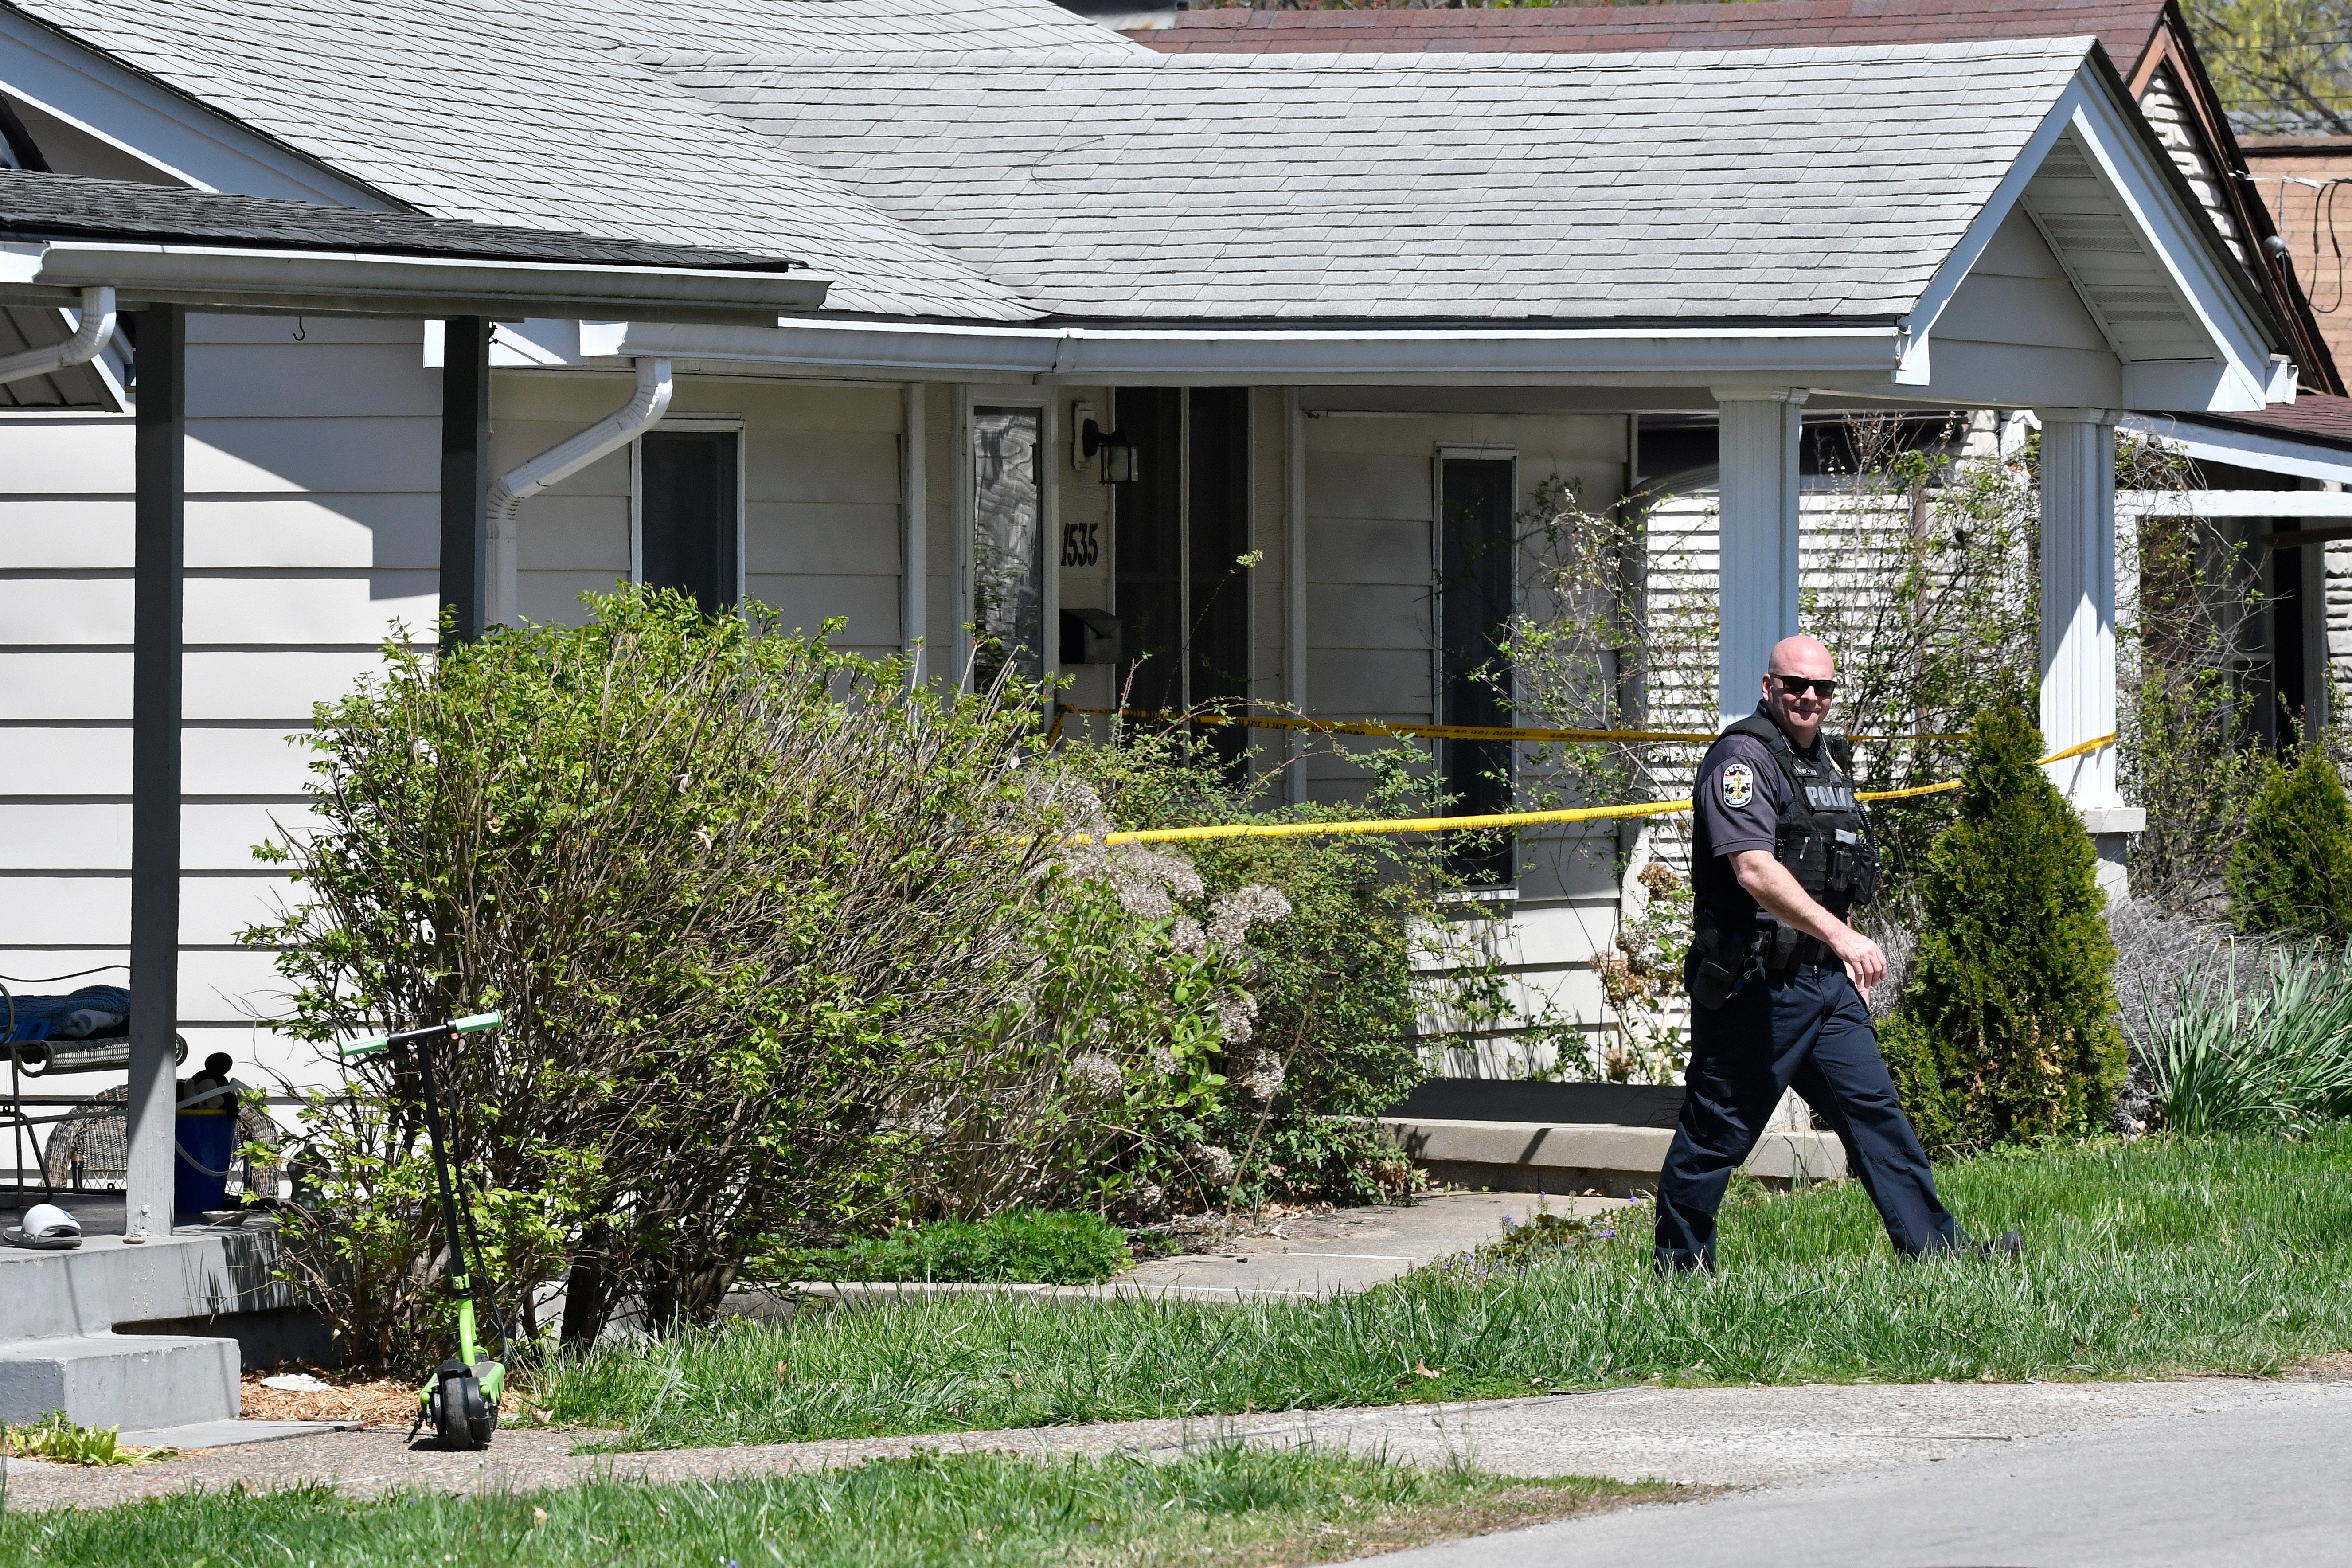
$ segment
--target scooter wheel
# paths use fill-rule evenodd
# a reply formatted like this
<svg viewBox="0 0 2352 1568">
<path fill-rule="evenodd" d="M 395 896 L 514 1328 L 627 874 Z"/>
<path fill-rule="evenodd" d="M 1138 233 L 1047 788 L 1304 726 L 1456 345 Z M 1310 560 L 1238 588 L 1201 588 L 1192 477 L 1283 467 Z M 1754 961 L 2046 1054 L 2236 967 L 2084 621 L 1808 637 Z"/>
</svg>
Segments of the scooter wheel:
<svg viewBox="0 0 2352 1568">
<path fill-rule="evenodd" d="M 487 1447 L 495 1417 L 488 1409 L 478 1380 L 469 1371 L 444 1376 L 436 1393 L 434 1418 L 444 1448 L 456 1451 L 474 1451 Z"/>
</svg>

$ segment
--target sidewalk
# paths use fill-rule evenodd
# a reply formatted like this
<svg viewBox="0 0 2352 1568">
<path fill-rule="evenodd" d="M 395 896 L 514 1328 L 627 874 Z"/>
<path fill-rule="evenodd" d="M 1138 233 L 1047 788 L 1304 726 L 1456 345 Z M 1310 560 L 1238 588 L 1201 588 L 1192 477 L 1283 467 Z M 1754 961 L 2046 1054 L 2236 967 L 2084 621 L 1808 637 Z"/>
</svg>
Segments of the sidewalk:
<svg viewBox="0 0 2352 1568">
<path fill-rule="evenodd" d="M 2352 1417 L 2352 1366 L 2334 1365 L 2330 1381 L 2271 1382 L 2207 1378 L 2166 1383 L 1877 1385 L 1675 1389 L 1638 1386 L 1588 1394 L 1472 1404 L 1425 1405 L 601 1455 L 571 1452 L 609 1436 L 593 1431 L 502 1430 L 485 1454 L 408 1448 L 404 1431 L 380 1428 L 212 1450 L 136 1469 L 91 1470 L 12 1461 L 8 1480 L 11 1509 L 102 1505 L 200 1487 L 333 1485 L 361 1497 L 395 1489 L 542 1489 L 604 1478 L 667 1482 L 709 1480 L 844 1467 L 918 1451 L 1003 1453 L 1032 1457 L 1120 1452 L 1174 1454 L 1192 1445 L 1226 1439 L 1322 1447 L 1427 1465 L 1464 1459 L 1493 1473 L 1530 1476 L 1584 1475 L 1742 1489 L 1961 1459 L 2021 1442 L 2101 1431 L 2124 1421 L 2187 1419 L 2320 1405 Z"/>
<path fill-rule="evenodd" d="M 1149 1260 L 1105 1285 L 1072 1286 L 898 1283 L 803 1284 L 794 1290 L 855 1308 L 902 1300 L 975 1293 L 1012 1293 L 1039 1300 L 1082 1301 L 1129 1294 L 1214 1301 L 1328 1296 L 1375 1286 L 1421 1265 L 1500 1238 L 1506 1217 L 1521 1224 L 1541 1207 L 1558 1215 L 1591 1215 L 1627 1206 L 1628 1200 L 1601 1197 L 1541 1197 L 1532 1194 L 1446 1191 L 1427 1194 L 1415 1205 L 1345 1208 L 1276 1220 L 1234 1233 L 1204 1251 Z M 791 1315 L 792 1296 L 761 1290 L 742 1290 L 730 1297 L 724 1310 L 766 1321 Z"/>
</svg>

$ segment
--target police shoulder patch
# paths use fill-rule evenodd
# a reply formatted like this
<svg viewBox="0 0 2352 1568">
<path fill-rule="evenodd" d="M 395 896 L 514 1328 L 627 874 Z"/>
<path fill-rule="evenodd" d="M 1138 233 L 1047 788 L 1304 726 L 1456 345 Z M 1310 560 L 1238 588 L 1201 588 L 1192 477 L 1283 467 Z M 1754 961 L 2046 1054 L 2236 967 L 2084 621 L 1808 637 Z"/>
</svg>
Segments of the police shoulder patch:
<svg viewBox="0 0 2352 1568">
<path fill-rule="evenodd" d="M 1735 760 L 1727 764 L 1721 773 L 1721 789 L 1724 805 L 1730 809 L 1743 809 L 1754 800 L 1755 782 L 1752 769 L 1747 762 Z"/>
</svg>

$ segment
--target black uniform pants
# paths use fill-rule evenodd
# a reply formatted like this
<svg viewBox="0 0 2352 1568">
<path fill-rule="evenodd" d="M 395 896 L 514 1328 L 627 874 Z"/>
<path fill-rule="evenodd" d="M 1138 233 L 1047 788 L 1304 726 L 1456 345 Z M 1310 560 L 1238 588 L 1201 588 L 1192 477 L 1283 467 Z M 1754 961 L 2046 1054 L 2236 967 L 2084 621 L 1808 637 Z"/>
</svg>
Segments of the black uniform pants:
<svg viewBox="0 0 2352 1568">
<path fill-rule="evenodd" d="M 1866 1008 L 1839 963 L 1798 963 L 1778 973 L 1749 972 L 1735 995 L 1720 1009 L 1695 1008 L 1685 1102 L 1658 1183 L 1656 1247 L 1662 1270 L 1715 1267 L 1717 1215 L 1732 1172 L 1747 1160 L 1783 1093 L 1792 1086 L 1835 1132 L 1844 1146 L 1849 1172 L 1860 1179 L 1898 1250 L 1909 1256 L 1958 1247 L 1962 1233 L 1937 1195 L 1928 1163 L 1884 1062 Z"/>
</svg>

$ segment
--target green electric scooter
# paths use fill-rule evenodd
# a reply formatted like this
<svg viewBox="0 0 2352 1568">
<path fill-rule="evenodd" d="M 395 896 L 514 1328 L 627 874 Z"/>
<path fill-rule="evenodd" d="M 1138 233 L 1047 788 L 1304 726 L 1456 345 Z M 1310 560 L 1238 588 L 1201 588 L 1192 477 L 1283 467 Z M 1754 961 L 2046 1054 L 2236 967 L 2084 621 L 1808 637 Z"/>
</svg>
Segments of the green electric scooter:
<svg viewBox="0 0 2352 1568">
<path fill-rule="evenodd" d="M 457 1299 L 458 1355 L 444 1362 L 420 1391 L 418 1416 L 410 1432 L 411 1441 L 428 1421 L 444 1448 L 467 1451 L 486 1448 L 496 1427 L 505 1376 L 504 1363 L 486 1357 L 477 1341 L 477 1292 L 484 1278 L 478 1237 L 462 1219 L 446 1150 L 444 1126 L 431 1047 L 436 1042 L 456 1045 L 465 1034 L 488 1029 L 502 1023 L 502 1014 L 494 1011 L 353 1043 L 340 1048 L 345 1060 L 404 1047 L 412 1047 L 422 1081 L 424 1108 L 453 1265 L 450 1284 Z M 471 1262 L 466 1239 L 472 1236 Z"/>
</svg>

